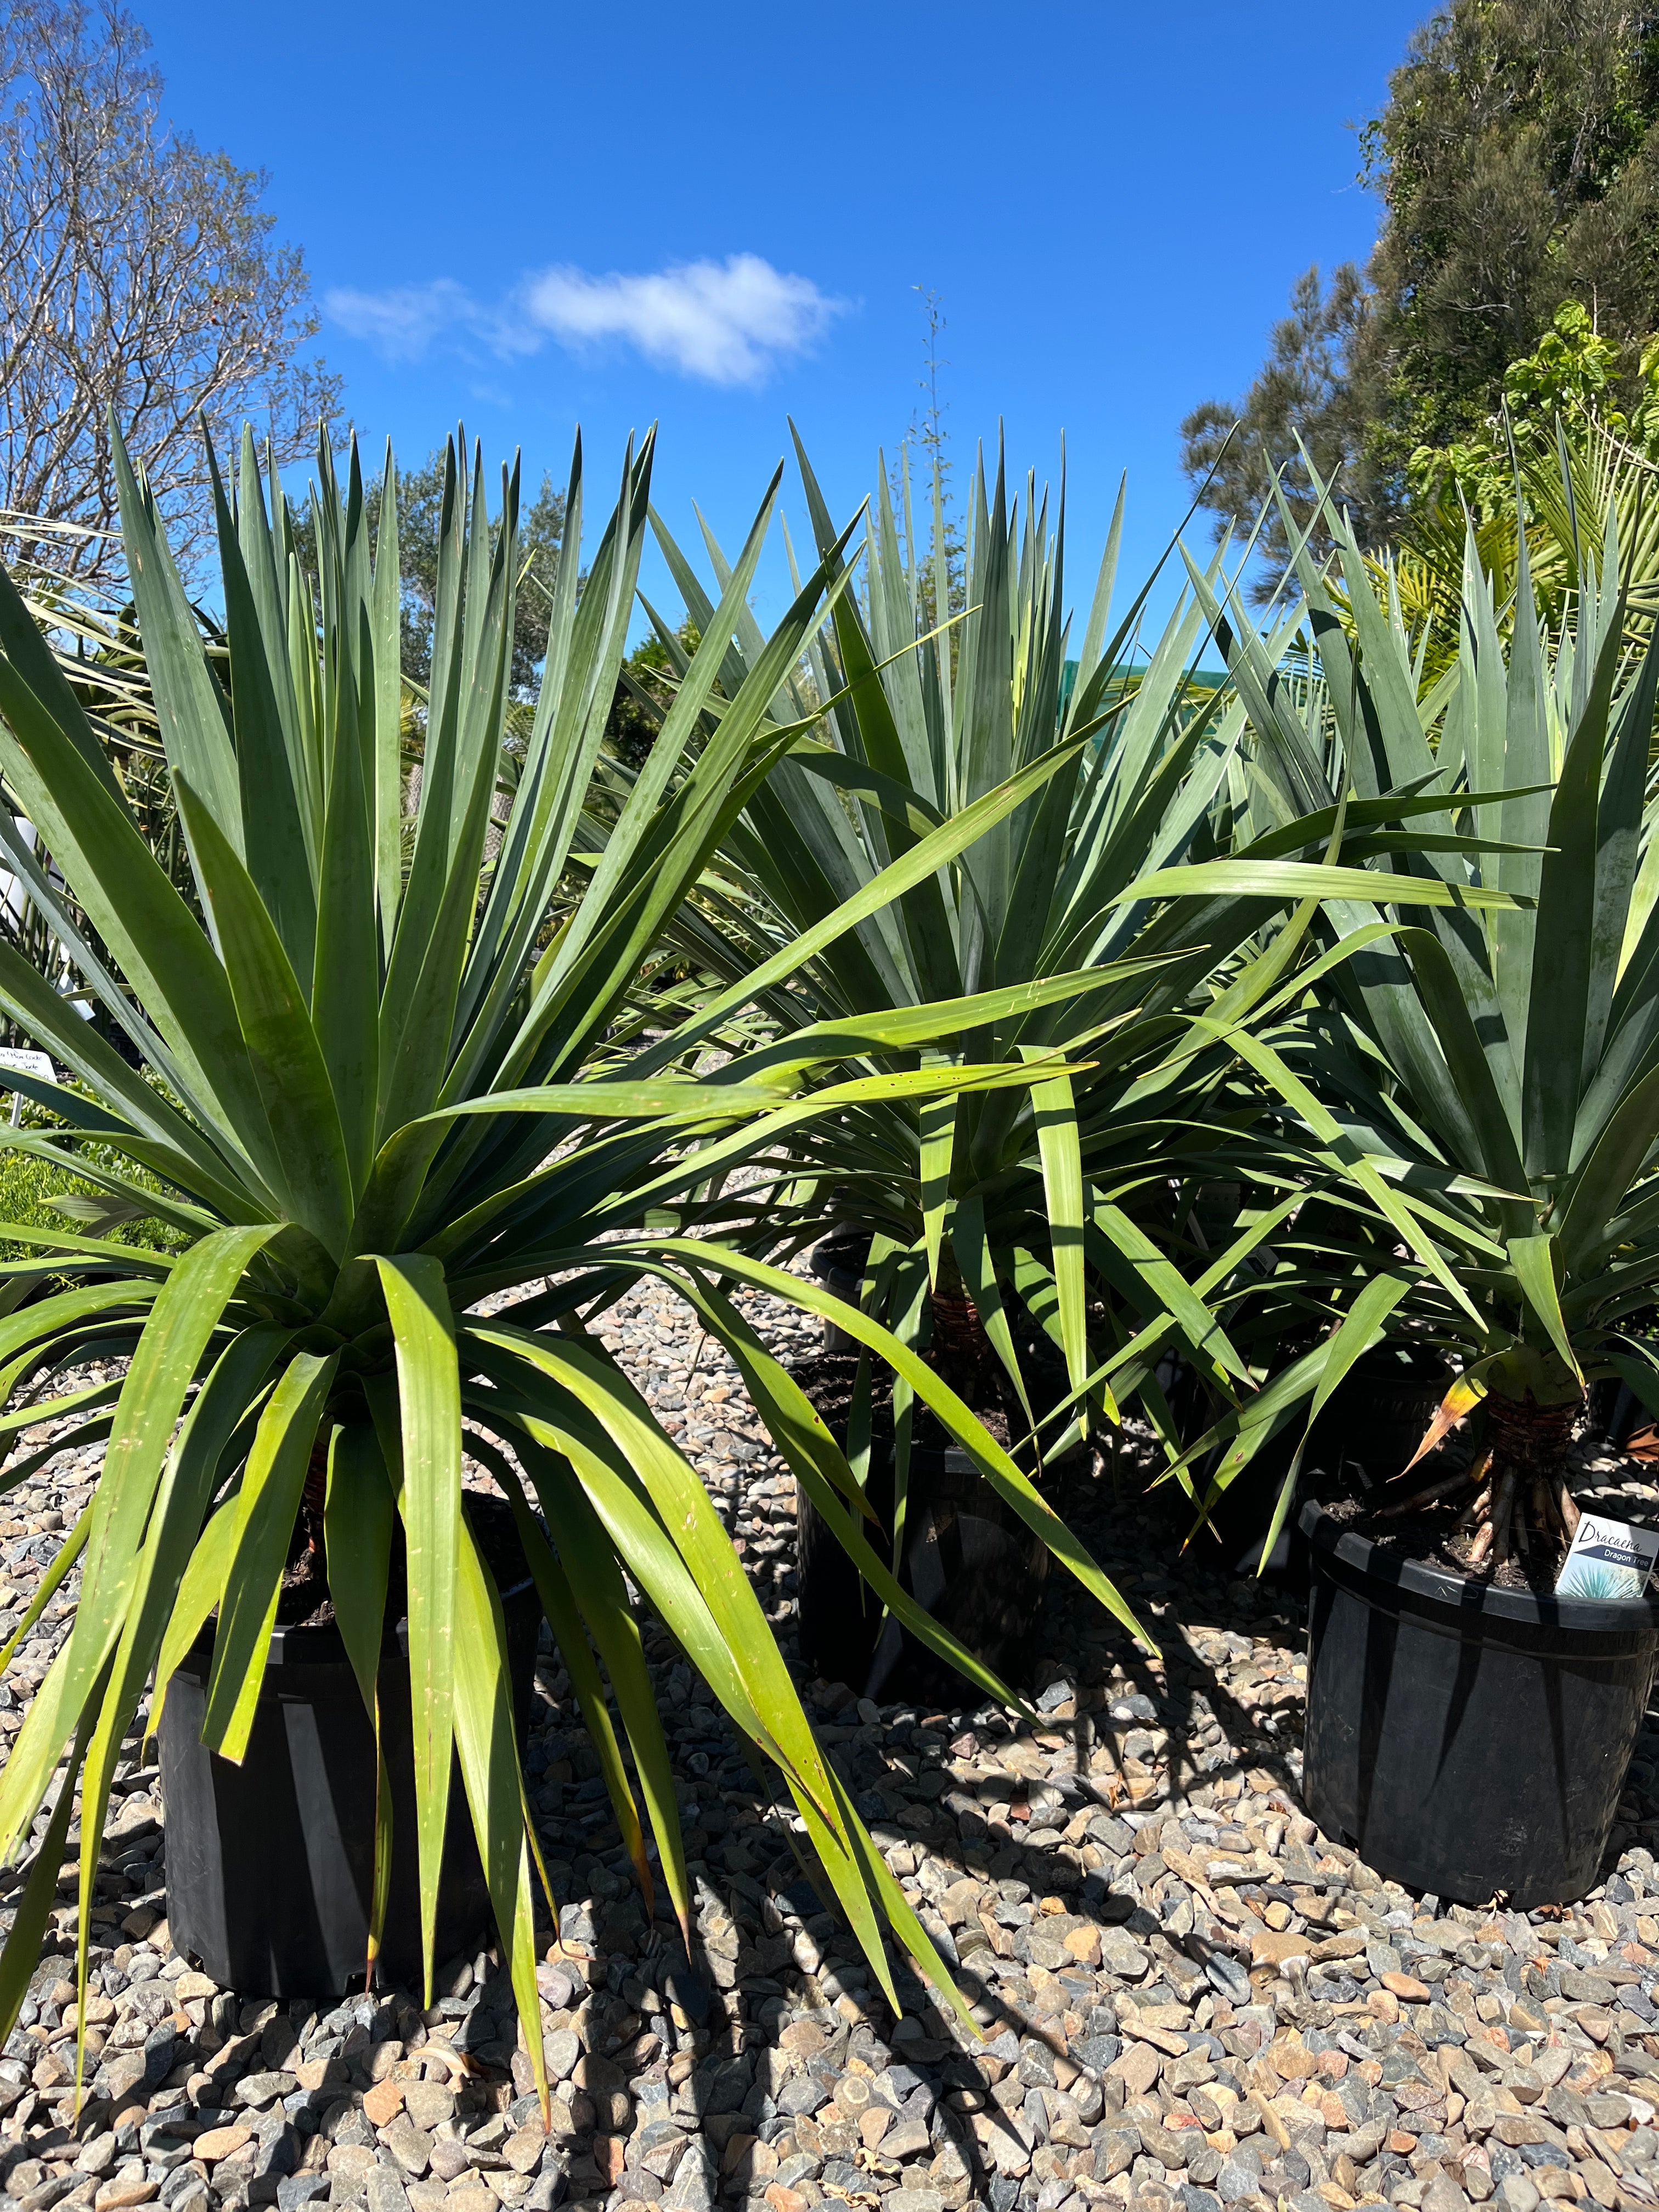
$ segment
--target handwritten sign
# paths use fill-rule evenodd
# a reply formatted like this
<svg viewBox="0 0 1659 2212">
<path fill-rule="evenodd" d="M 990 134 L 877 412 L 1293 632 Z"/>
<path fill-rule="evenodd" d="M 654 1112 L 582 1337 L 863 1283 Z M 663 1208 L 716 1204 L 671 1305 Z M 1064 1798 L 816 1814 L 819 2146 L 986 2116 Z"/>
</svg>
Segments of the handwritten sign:
<svg viewBox="0 0 1659 2212">
<path fill-rule="evenodd" d="M 49 1082 L 57 1081 L 57 1072 L 50 1056 L 38 1050 L 17 1048 L 0 1048 L 0 1078 L 8 1068 Z M 17 1126 L 21 1117 L 22 1092 L 15 1091 L 10 1120 L 13 1127 Z M 0 1079 L 0 1090 L 9 1087 Z"/>
</svg>

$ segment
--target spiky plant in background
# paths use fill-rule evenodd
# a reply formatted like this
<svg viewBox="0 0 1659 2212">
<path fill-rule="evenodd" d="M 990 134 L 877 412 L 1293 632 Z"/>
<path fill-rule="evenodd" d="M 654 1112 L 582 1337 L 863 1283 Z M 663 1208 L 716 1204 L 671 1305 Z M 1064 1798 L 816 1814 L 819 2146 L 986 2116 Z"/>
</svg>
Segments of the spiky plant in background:
<svg viewBox="0 0 1659 2212">
<path fill-rule="evenodd" d="M 1647 778 L 1659 683 L 1659 645 L 1633 646 L 1617 499 L 1610 499 L 1593 546 L 1584 544 L 1565 627 L 1556 640 L 1540 624 L 1522 547 L 1510 644 L 1502 642 L 1492 587 L 1472 538 L 1466 545 L 1458 658 L 1425 713 L 1408 635 L 1340 517 L 1332 514 L 1346 598 L 1340 605 L 1310 562 L 1301 568 L 1309 629 L 1323 664 L 1336 744 L 1304 722 L 1261 642 L 1241 624 L 1226 633 L 1231 668 L 1255 727 L 1269 736 L 1260 759 L 1283 809 L 1407 789 L 1444 810 L 1452 833 L 1418 837 L 1369 860 L 1370 896 L 1328 900 L 1319 918 L 1330 952 L 1316 991 L 1282 1031 L 1239 1040 L 1240 1049 L 1302 1122 L 1318 1165 L 1367 1201 L 1383 1237 L 1370 1292 L 1377 1328 L 1412 1321 L 1462 1367 L 1418 1456 L 1484 1402 L 1485 1439 L 1472 1464 L 1401 1506 L 1449 1498 L 1470 1536 L 1469 1564 L 1497 1567 L 1515 1550 L 1553 1558 L 1579 1518 L 1566 1483 L 1565 1453 L 1587 1382 L 1617 1375 L 1650 1407 L 1659 1406 L 1659 1349 L 1638 1326 L 1659 1285 L 1659 1189 L 1654 1139 L 1659 1102 L 1659 838 Z M 1456 893 L 1419 924 L 1405 908 L 1428 882 Z"/>
<path fill-rule="evenodd" d="M 1077 1072 L 1024 1091 L 921 1103 L 878 1092 L 795 1130 L 776 1171 L 795 1201 L 787 1225 L 800 1239 L 850 1223 L 869 1237 L 865 1304 L 966 1391 L 992 1362 L 1031 1415 L 1010 1314 L 1023 1304 L 1066 1361 L 1069 1396 L 1041 1438 L 1051 1455 L 1076 1437 L 1078 1419 L 1136 1396 L 1178 1450 L 1155 1370 L 1172 1343 L 1258 1436 L 1260 1382 L 1283 1354 L 1277 1315 L 1258 1359 L 1236 1329 L 1261 1284 L 1252 1262 L 1306 1193 L 1307 1159 L 1281 1160 L 1261 1121 L 1265 1090 L 1232 1083 L 1228 1030 L 1278 1004 L 1320 898 L 1367 888 L 1359 864 L 1397 843 L 1424 804 L 1382 797 L 1339 824 L 1312 781 L 1283 808 L 1261 809 L 1249 724 L 1243 702 L 1193 675 L 1218 615 L 1221 562 L 1144 638 L 1149 583 L 1115 609 L 1121 499 L 1074 661 L 1071 658 L 1063 513 L 1029 479 L 1023 508 L 1000 465 L 971 484 L 965 614 L 945 632 L 930 617 L 948 597 L 942 550 L 928 568 L 906 502 L 903 542 L 884 472 L 878 483 L 860 597 L 843 592 L 811 650 L 811 671 L 773 702 L 781 723 L 827 702 L 820 729 L 781 763 L 731 827 L 705 911 L 681 916 L 682 937 L 717 972 L 733 974 L 793 945 L 802 954 L 764 1001 L 777 1019 L 850 1032 L 844 1072 L 873 1077 L 900 1064 L 856 1035 L 862 1018 L 994 986 L 1007 1010 L 940 1043 L 931 1058 L 1005 1063 L 1063 1051 Z M 1011 777 L 1042 775 L 1042 790 L 912 892 L 817 950 L 822 920 Z M 1207 1251 L 1185 1231 L 1200 1190 L 1231 1177 L 1237 1200 Z M 659 522 L 662 546 L 691 620 L 705 635 L 714 601 Z M 797 441 L 818 553 L 837 579 L 843 573 L 830 513 Z M 730 691 L 751 680 L 763 640 L 750 619 L 725 652 L 723 681 Z M 1406 896 L 1449 904 L 1450 886 L 1423 881 Z M 687 667 L 669 624 L 658 618 L 664 650 Z M 732 568 L 710 539 L 717 590 Z"/>
</svg>

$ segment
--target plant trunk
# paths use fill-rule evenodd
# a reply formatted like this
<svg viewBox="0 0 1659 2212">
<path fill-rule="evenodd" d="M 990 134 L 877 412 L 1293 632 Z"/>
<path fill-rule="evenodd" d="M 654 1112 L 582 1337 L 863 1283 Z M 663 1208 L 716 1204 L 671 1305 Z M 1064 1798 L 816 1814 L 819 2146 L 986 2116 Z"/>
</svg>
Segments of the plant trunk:
<svg viewBox="0 0 1659 2212">
<path fill-rule="evenodd" d="M 946 1383 L 971 1407 L 981 1403 L 981 1385 L 987 1364 L 994 1356 L 976 1309 L 965 1291 L 947 1290 L 942 1285 L 933 1292 L 931 1304 L 933 1328 L 929 1362 Z"/>
<path fill-rule="evenodd" d="M 1489 1563 L 1494 1571 L 1516 1552 L 1541 1564 L 1553 1548 L 1569 1543 L 1578 1517 L 1565 1482 L 1565 1459 L 1583 1396 L 1553 1403 L 1540 1402 L 1529 1391 L 1519 1400 L 1494 1391 L 1486 1399 L 1486 1446 L 1461 1482 L 1470 1486 L 1473 1504 L 1463 1517 L 1475 1525 L 1468 1558 L 1472 1568 Z M 1435 1493 L 1459 1485 L 1432 1485 Z"/>
<path fill-rule="evenodd" d="M 328 1442 L 321 1436 L 313 1445 L 307 1468 L 301 1503 L 301 1519 L 307 1553 L 325 1568 L 324 1536 L 328 1466 Z"/>
<path fill-rule="evenodd" d="M 1516 1552 L 1541 1571 L 1553 1549 L 1569 1545 L 1580 1517 L 1567 1484 L 1565 1462 L 1575 1424 L 1583 1403 L 1583 1393 L 1564 1400 L 1540 1401 L 1529 1391 L 1518 1399 L 1493 1390 L 1486 1400 L 1486 1427 L 1484 1445 L 1465 1473 L 1431 1482 L 1408 1497 L 1382 1509 L 1380 1518 L 1393 1519 L 1438 1500 L 1467 1493 L 1455 1522 L 1457 1531 L 1473 1530 L 1467 1565 L 1473 1570 L 1487 1565 L 1494 1571 Z"/>
<path fill-rule="evenodd" d="M 1496 1508 L 1491 1523 L 1494 1567 L 1517 1548 L 1529 1551 L 1533 1540 L 1548 1547 L 1560 1541 L 1565 1524 L 1557 1502 L 1559 1482 L 1583 1396 L 1556 1404 L 1541 1404 L 1529 1393 L 1518 1401 L 1495 1392 L 1487 1400 L 1487 1442 L 1494 1468 L 1501 1476 L 1508 1508 L 1501 1526 Z"/>
</svg>

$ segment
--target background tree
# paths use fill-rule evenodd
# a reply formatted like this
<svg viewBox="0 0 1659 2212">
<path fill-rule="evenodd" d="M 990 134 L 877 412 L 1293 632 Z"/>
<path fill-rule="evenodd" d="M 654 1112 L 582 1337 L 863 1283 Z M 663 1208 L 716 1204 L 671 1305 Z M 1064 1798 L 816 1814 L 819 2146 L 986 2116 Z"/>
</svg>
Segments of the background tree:
<svg viewBox="0 0 1659 2212">
<path fill-rule="evenodd" d="M 1375 378 L 1371 448 L 1378 467 L 1402 471 L 1419 447 L 1448 447 L 1495 410 L 1508 365 L 1535 347 L 1564 299 L 1583 302 L 1601 335 L 1630 349 L 1626 371 L 1636 374 L 1635 344 L 1659 325 L 1659 13 L 1648 0 L 1458 0 L 1416 34 L 1383 110 L 1363 134 L 1367 179 L 1382 197 L 1386 214 L 1369 272 L 1376 302 L 1364 366 Z"/>
<path fill-rule="evenodd" d="M 897 457 L 888 466 L 888 483 L 896 527 L 917 574 L 918 628 L 924 633 L 939 623 L 939 577 L 942 568 L 947 616 L 960 614 L 966 606 L 967 545 L 953 488 L 953 461 L 945 416 L 951 402 L 941 396 L 941 372 L 951 365 L 939 349 L 947 324 L 940 291 L 918 284 L 910 288 L 918 294 L 924 318 L 921 373 L 916 382 L 922 403 L 915 409 Z M 953 667 L 960 643 L 959 633 L 951 632 L 950 646 Z M 920 455 L 921 465 L 912 481 L 911 449 Z"/>
<path fill-rule="evenodd" d="M 445 465 L 443 452 L 435 449 L 421 467 L 398 472 L 398 539 L 404 590 L 403 613 L 404 673 L 424 686 L 430 671 Z M 531 697 L 545 650 L 552 589 L 559 560 L 565 520 L 565 497 L 545 472 L 535 500 L 520 512 L 517 541 L 520 566 L 511 661 L 511 688 L 517 699 Z M 378 487 L 370 495 L 370 504 L 378 510 Z"/>
<path fill-rule="evenodd" d="M 679 667 L 660 637 L 653 632 L 627 656 L 621 669 L 605 732 L 605 748 L 635 774 L 644 765 L 673 696 Z M 700 632 L 688 617 L 675 633 L 684 656 L 689 659 L 702 641 Z"/>
<path fill-rule="evenodd" d="M 1515 514 L 1517 468 L 1524 479 L 1537 463 L 1553 464 L 1559 439 L 1565 439 L 1569 451 L 1581 451 L 1596 427 L 1616 441 L 1629 460 L 1659 462 L 1659 339 L 1650 334 L 1638 348 L 1621 347 L 1595 330 L 1588 310 L 1577 300 L 1563 302 L 1537 346 L 1504 368 L 1499 410 L 1444 447 L 1419 447 L 1409 458 L 1406 472 L 1414 512 L 1449 487 L 1477 525 L 1496 515 Z"/>
<path fill-rule="evenodd" d="M 1273 594 L 1291 551 L 1281 512 L 1272 495 L 1275 471 L 1281 471 L 1287 504 L 1301 532 L 1312 525 L 1312 543 L 1322 553 L 1329 546 L 1321 503 L 1300 455 L 1304 447 L 1322 483 L 1334 485 L 1363 542 L 1374 543 L 1392 521 L 1389 488 L 1376 479 L 1366 454 L 1367 419 L 1354 375 L 1355 359 L 1371 306 L 1359 270 L 1345 262 L 1324 286 L 1317 266 L 1306 270 L 1293 287 L 1289 313 L 1273 327 L 1267 361 L 1241 403 L 1207 401 L 1191 411 L 1181 424 L 1182 462 L 1202 502 L 1218 516 L 1218 534 L 1233 525 L 1260 532 L 1261 561 L 1251 587 L 1259 602 Z"/>
<path fill-rule="evenodd" d="M 1509 635 L 1517 614 L 1520 543 L 1527 543 L 1532 615 L 1557 639 L 1577 620 L 1581 575 L 1601 571 L 1606 518 L 1616 519 L 1628 643 L 1644 651 L 1659 605 L 1659 337 L 1650 337 L 1638 348 L 1634 392 L 1616 391 L 1613 376 L 1624 350 L 1596 333 L 1581 302 L 1564 302 L 1536 348 L 1504 372 L 1501 410 L 1445 448 L 1418 447 L 1407 466 L 1410 502 L 1395 545 L 1369 558 L 1376 587 L 1394 592 L 1420 655 L 1420 682 L 1431 687 L 1462 651 L 1467 547 L 1472 530 L 1480 569 L 1490 580 L 1499 635 Z"/>
<path fill-rule="evenodd" d="M 1207 401 L 1182 424 L 1183 465 L 1200 483 L 1233 421 L 1242 432 L 1203 500 L 1219 517 L 1256 516 L 1273 467 L 1293 459 L 1299 433 L 1322 472 L 1334 475 L 1363 544 L 1390 543 L 1422 477 L 1422 459 L 1480 436 L 1504 397 L 1504 371 L 1538 346 L 1565 300 L 1583 304 L 1593 330 L 1613 349 L 1607 404 L 1638 398 L 1641 343 L 1659 325 L 1659 9 L 1649 0 L 1454 0 L 1415 34 L 1382 110 L 1363 131 L 1364 179 L 1382 200 L 1383 222 L 1364 277 L 1345 267 L 1322 295 L 1313 271 L 1299 279 L 1261 374 L 1238 406 Z M 1268 533 L 1268 568 L 1282 566 L 1283 544 Z"/>
<path fill-rule="evenodd" d="M 7 0 L 0 9 L 0 510 L 76 527 L 51 534 L 13 530 L 0 550 L 13 563 L 44 562 L 101 582 L 118 575 L 117 502 L 106 422 L 112 408 L 147 471 L 174 548 L 187 567 L 205 544 L 210 506 L 198 417 L 204 411 L 222 435 L 251 419 L 282 462 L 301 454 L 337 406 L 337 384 L 306 350 L 316 328 L 301 252 L 274 239 L 275 217 L 261 204 L 268 178 L 166 127 L 146 33 L 114 0 Z"/>
<path fill-rule="evenodd" d="M 401 657 L 403 675 L 424 688 L 430 673 L 446 466 L 445 454 L 440 448 L 429 453 L 424 464 L 397 471 L 399 562 L 403 582 Z M 516 541 L 520 566 L 511 661 L 511 692 L 520 702 L 532 697 L 545 650 L 552 589 L 557 568 L 565 521 L 565 497 L 545 472 L 535 501 L 520 507 Z M 314 570 L 316 554 L 309 500 L 296 518 L 296 539 L 303 562 Z M 377 476 L 365 485 L 364 506 L 371 533 L 378 533 L 380 489 Z M 458 440 L 460 452 L 467 450 L 464 432 Z"/>
</svg>

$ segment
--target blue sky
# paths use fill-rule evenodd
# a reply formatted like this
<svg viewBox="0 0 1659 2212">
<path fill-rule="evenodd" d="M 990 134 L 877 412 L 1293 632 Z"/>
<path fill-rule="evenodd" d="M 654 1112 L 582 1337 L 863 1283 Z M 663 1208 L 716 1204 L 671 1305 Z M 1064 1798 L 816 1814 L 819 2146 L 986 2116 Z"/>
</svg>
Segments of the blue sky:
<svg viewBox="0 0 1659 2212">
<path fill-rule="evenodd" d="M 1197 400 L 1243 390 L 1297 272 L 1368 250 L 1378 210 L 1358 182 L 1357 125 L 1378 106 L 1423 3 L 1228 5 L 896 6 L 855 0 L 828 11 L 744 5 L 582 7 L 501 0 L 463 11 L 420 0 L 290 0 L 279 14 L 207 0 L 137 0 L 179 124 L 271 176 L 267 204 L 307 258 L 325 324 L 319 341 L 362 434 L 418 459 L 461 416 L 493 455 L 521 446 L 528 478 L 565 475 L 574 425 L 582 425 L 592 500 L 612 483 L 629 430 L 660 423 L 655 499 L 673 529 L 696 536 L 693 500 L 733 550 L 797 419 L 836 511 L 849 514 L 872 483 L 877 446 L 897 447 L 918 405 L 923 324 L 917 285 L 943 295 L 945 422 L 962 467 L 1003 421 L 1012 466 L 1053 477 L 1066 438 L 1072 575 L 1097 561 L 1121 471 L 1130 477 L 1125 579 L 1152 565 L 1184 507 L 1176 424 Z M 763 617 L 781 605 L 782 569 L 773 564 L 756 595 Z"/>
</svg>

